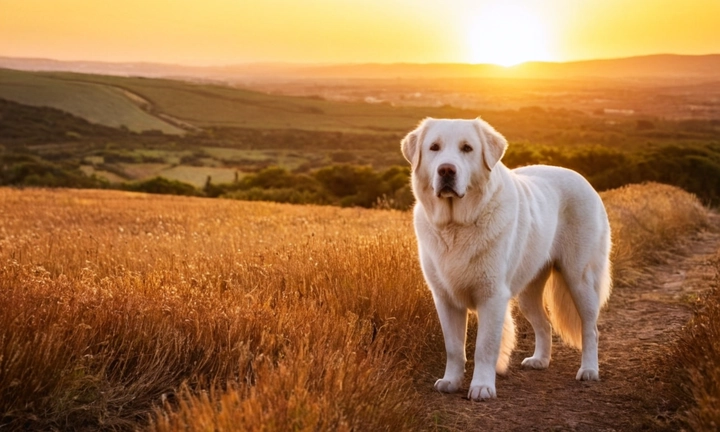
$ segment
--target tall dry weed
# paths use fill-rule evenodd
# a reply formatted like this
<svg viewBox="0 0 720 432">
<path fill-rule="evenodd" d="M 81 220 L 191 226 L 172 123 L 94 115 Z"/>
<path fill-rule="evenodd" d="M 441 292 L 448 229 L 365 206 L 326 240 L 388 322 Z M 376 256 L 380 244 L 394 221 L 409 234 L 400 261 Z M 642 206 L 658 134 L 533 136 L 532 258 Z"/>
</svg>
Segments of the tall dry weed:
<svg viewBox="0 0 720 432">
<path fill-rule="evenodd" d="M 0 190 L 0 425 L 9 430 L 34 429 L 134 429 L 147 426 L 155 430 L 411 430 L 422 426 L 426 418 L 415 380 L 430 367 L 440 373 L 444 347 L 434 308 L 420 272 L 409 213 L 241 202 L 83 190 Z M 614 232 L 616 274 L 628 282 L 637 263 L 646 263 L 658 250 L 703 223 L 703 210 L 689 194 L 657 184 L 625 188 L 604 194 Z M 679 214 L 689 209 L 698 214 L 690 219 Z"/>
</svg>

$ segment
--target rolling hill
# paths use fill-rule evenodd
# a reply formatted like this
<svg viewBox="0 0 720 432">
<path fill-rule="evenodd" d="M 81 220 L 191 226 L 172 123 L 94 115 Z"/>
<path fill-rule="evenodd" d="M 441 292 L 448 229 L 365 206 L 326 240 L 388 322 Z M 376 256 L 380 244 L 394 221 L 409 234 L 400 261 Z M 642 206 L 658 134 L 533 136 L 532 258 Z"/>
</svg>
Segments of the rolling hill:
<svg viewBox="0 0 720 432">
<path fill-rule="evenodd" d="M 0 69 L 0 97 L 28 105 L 53 107 L 86 119 L 91 122 L 115 127 L 124 126 L 134 131 L 160 130 L 166 133 L 181 133 L 183 129 L 210 127 L 235 127 L 253 129 L 298 129 L 302 130 L 377 133 L 407 131 L 430 112 L 442 115 L 458 115 L 458 109 L 397 108 L 386 104 L 375 104 L 329 101 L 314 97 L 296 97 L 268 94 L 223 85 L 194 83 L 176 80 L 94 75 L 63 72 L 30 72 Z"/>
<path fill-rule="evenodd" d="M 142 105 L 118 87 L 90 82 L 68 76 L 64 77 L 9 70 L 0 70 L 0 97 L 5 99 L 32 106 L 46 106 L 62 110 L 97 124 L 113 127 L 124 126 L 133 131 L 156 130 L 172 134 L 183 133 L 181 129 L 143 110 Z"/>
</svg>

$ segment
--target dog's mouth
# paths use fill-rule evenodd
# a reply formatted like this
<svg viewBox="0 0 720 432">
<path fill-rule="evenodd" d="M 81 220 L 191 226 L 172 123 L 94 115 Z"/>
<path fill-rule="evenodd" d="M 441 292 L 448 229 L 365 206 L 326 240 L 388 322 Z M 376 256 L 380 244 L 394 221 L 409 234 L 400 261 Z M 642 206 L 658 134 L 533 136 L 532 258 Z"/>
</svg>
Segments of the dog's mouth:
<svg viewBox="0 0 720 432">
<path fill-rule="evenodd" d="M 449 185 L 444 185 L 437 193 L 437 197 L 440 198 L 461 198 L 465 195 L 460 195 L 453 187 Z"/>
</svg>

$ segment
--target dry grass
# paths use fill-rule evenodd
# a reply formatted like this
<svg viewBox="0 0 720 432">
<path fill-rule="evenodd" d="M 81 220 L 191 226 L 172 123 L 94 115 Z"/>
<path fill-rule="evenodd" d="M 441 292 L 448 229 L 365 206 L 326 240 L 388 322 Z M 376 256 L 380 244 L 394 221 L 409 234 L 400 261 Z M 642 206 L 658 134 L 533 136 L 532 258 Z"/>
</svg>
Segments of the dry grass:
<svg viewBox="0 0 720 432">
<path fill-rule="evenodd" d="M 698 431 L 718 430 L 720 426 L 720 255 L 714 261 L 717 273 L 709 291 L 695 302 L 695 315 L 684 329 L 678 342 L 672 352 L 671 359 L 674 363 L 675 372 L 673 377 L 682 401 L 687 402 L 684 407 L 684 419 L 693 430 Z"/>
<path fill-rule="evenodd" d="M 441 370 L 443 344 L 433 305 L 419 269 L 409 213 L 255 203 L 85 190 L 0 190 L 0 421 L 4 429 L 133 429 L 144 426 L 157 431 L 190 430 L 410 430 L 428 426 L 434 414 L 425 411 L 417 385 L 418 371 Z M 622 281 L 631 280 L 635 268 L 655 256 L 656 252 L 704 223 L 705 212 L 693 197 L 677 189 L 656 185 L 627 187 L 604 195 L 615 234 L 615 271 Z"/>
<path fill-rule="evenodd" d="M 614 286 L 630 286 L 646 273 L 646 267 L 650 264 L 666 260 L 672 252 L 671 246 L 691 232 L 707 225 L 708 221 L 707 210 L 694 195 L 686 193 L 675 187 L 656 183 L 647 183 L 638 185 L 630 185 L 601 193 L 611 223 L 613 246 L 612 257 Z"/>
</svg>

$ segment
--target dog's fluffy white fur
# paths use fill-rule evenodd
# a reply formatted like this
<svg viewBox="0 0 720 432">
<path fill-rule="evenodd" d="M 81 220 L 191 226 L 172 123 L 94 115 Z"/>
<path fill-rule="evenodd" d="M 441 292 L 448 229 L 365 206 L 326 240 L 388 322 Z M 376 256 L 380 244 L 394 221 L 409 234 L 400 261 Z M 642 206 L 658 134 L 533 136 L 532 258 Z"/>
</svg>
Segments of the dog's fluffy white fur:
<svg viewBox="0 0 720 432">
<path fill-rule="evenodd" d="M 540 369 L 549 367 L 553 327 L 567 344 L 582 349 L 581 365 L 575 378 L 579 380 L 599 380 L 597 318 L 610 294 L 611 286 L 609 255 L 611 246 L 609 221 L 601 199 L 588 182 L 576 172 L 558 167 L 536 165 L 510 170 L 500 162 L 507 145 L 506 139 L 482 119 L 452 120 L 426 119 L 402 140 L 402 153 L 412 166 L 412 188 L 417 201 L 414 211 L 414 221 L 422 270 L 433 297 L 443 332 L 447 355 L 445 375 L 435 383 L 436 390 L 453 393 L 461 388 L 466 360 L 465 348 L 468 310 L 478 313 L 478 325 L 474 370 L 468 397 L 475 401 L 496 397 L 495 374 L 506 372 L 515 342 L 515 331 L 510 300 L 515 297 L 522 312 L 532 325 L 535 333 L 535 353 L 521 362 L 524 367 Z"/>
</svg>

